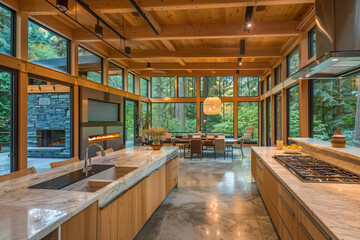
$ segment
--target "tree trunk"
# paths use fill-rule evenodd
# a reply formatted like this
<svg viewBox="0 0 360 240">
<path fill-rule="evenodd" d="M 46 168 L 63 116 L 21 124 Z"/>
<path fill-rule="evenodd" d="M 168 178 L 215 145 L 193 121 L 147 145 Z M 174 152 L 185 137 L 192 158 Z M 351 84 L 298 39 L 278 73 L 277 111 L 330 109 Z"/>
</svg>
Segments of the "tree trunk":
<svg viewBox="0 0 360 240">
<path fill-rule="evenodd" d="M 355 122 L 354 137 L 354 144 L 356 147 L 360 147 L 360 87 L 358 83 L 358 93 L 357 97 L 356 114 Z M 360 76 L 357 77 L 357 82 L 359 82 L 360 78 Z"/>
</svg>

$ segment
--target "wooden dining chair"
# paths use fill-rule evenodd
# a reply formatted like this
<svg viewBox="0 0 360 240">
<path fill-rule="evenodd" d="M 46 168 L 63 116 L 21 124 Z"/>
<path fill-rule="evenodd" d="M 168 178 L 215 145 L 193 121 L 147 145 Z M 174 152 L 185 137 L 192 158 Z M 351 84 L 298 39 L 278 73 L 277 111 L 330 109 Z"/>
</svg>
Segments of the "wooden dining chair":
<svg viewBox="0 0 360 240">
<path fill-rule="evenodd" d="M 214 148 L 215 158 L 216 160 L 216 155 L 219 153 L 224 153 L 224 161 L 225 159 L 226 152 L 225 143 L 225 139 L 218 138 L 214 140 Z"/>
<path fill-rule="evenodd" d="M 36 171 L 34 167 L 29 168 L 25 169 L 24 169 L 4 175 L 0 176 L 0 182 L 4 182 L 5 181 L 10 180 L 21 177 L 36 173 Z"/>
<path fill-rule="evenodd" d="M 109 149 L 104 150 L 105 155 L 106 154 L 114 152 L 113 148 L 109 148 Z M 101 156 L 101 151 L 99 151 L 97 152 L 96 153 L 97 156 Z"/>
<path fill-rule="evenodd" d="M 191 155 L 190 159 L 192 159 L 193 154 L 199 154 L 200 156 L 200 160 L 202 160 L 203 148 L 203 143 L 201 139 L 192 139 L 190 143 L 190 147 Z"/>
<path fill-rule="evenodd" d="M 239 148 L 241 151 L 242 156 L 244 157 L 243 148 L 243 144 L 245 139 L 244 135 L 243 137 L 241 137 L 238 141 L 234 143 L 233 148 L 233 149 L 235 148 Z"/>
<path fill-rule="evenodd" d="M 51 168 L 55 168 L 63 166 L 69 164 L 74 163 L 79 161 L 79 160 L 78 156 L 71 158 L 63 161 L 55 162 L 50 163 Z"/>
</svg>

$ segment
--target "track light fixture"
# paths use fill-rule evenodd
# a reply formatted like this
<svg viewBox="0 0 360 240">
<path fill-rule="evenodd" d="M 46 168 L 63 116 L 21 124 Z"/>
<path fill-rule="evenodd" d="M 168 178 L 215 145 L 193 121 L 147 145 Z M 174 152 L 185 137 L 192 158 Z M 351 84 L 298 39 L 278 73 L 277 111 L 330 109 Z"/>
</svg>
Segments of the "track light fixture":
<svg viewBox="0 0 360 240">
<path fill-rule="evenodd" d="M 253 11 L 253 6 L 247 6 L 246 9 L 244 24 L 244 31 L 246 31 L 250 32 L 250 29 L 252 25 L 251 23 Z"/>
<path fill-rule="evenodd" d="M 56 7 L 62 11 L 62 12 L 66 12 L 68 9 L 68 0 L 56 0 Z"/>
<path fill-rule="evenodd" d="M 125 54 L 129 56 L 131 56 L 131 47 L 125 47 Z"/>
<path fill-rule="evenodd" d="M 237 63 L 238 67 L 241 67 L 242 65 L 242 58 L 238 58 L 238 62 Z"/>
<path fill-rule="evenodd" d="M 95 25 L 95 32 L 94 32 L 98 37 L 103 38 L 103 29 L 100 25 L 99 23 L 99 19 L 97 19 L 97 23 Z"/>
<path fill-rule="evenodd" d="M 236 74 L 239 74 L 241 72 L 238 70 L 236 70 Z"/>
<path fill-rule="evenodd" d="M 149 61 L 147 64 L 147 68 L 151 68 L 151 63 Z"/>
</svg>

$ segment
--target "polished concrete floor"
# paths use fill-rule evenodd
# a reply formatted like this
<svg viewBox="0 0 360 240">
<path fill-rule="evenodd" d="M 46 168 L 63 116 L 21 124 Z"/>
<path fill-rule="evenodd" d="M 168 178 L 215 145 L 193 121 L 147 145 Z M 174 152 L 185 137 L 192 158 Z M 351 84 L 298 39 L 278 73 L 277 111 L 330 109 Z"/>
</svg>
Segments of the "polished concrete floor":
<svg viewBox="0 0 360 240">
<path fill-rule="evenodd" d="M 203 158 L 203 161 L 197 158 L 190 159 L 180 159 L 180 167 L 178 188 L 174 189 L 149 220 L 136 238 L 138 240 L 148 240 L 157 239 L 161 240 L 208 239 L 236 239 L 267 240 L 278 239 L 258 192 L 255 183 L 251 183 L 251 177 L 250 148 L 245 148 L 245 157 L 240 157 L 236 152 L 234 156 L 235 163 L 232 163 L 231 156 L 227 156 L 224 162 L 223 158 L 216 159 L 210 158 Z"/>
</svg>

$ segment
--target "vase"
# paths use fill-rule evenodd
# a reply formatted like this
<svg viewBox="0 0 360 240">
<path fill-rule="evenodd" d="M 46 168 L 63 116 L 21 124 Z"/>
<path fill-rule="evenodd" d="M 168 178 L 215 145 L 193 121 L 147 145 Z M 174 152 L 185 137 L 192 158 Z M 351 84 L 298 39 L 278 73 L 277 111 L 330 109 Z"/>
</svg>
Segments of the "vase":
<svg viewBox="0 0 360 240">
<path fill-rule="evenodd" d="M 153 139 L 152 145 L 150 145 L 153 150 L 160 150 L 162 146 L 160 140 L 161 139 Z"/>
<path fill-rule="evenodd" d="M 346 140 L 342 133 L 342 131 L 339 127 L 337 130 L 335 130 L 334 134 L 331 139 L 332 147 L 337 148 L 345 148 L 346 144 Z"/>
</svg>

